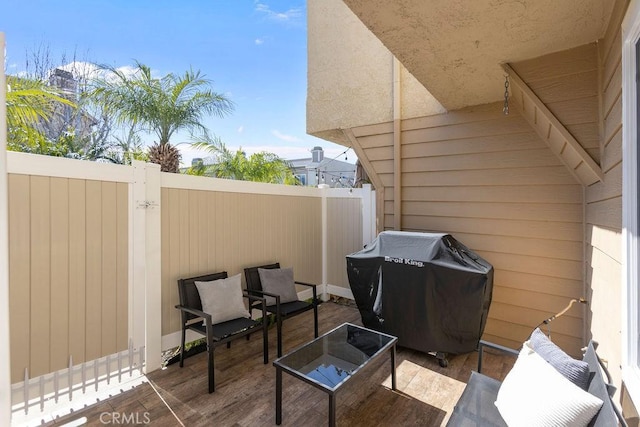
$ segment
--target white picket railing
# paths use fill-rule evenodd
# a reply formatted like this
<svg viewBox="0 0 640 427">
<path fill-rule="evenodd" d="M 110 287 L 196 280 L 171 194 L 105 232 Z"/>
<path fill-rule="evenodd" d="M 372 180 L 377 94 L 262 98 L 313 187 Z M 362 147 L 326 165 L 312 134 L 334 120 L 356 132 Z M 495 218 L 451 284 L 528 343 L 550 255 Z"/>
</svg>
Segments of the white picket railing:
<svg viewBox="0 0 640 427">
<path fill-rule="evenodd" d="M 73 359 L 69 357 L 69 367 L 58 371 L 33 378 L 29 378 L 29 374 L 26 368 L 24 381 L 12 385 L 12 423 L 22 425 L 39 424 L 43 421 L 52 421 L 56 415 L 63 415 L 75 410 L 74 405 L 82 407 L 82 402 L 86 402 L 88 397 L 110 396 L 109 390 L 117 389 L 118 391 L 133 387 L 141 382 L 144 376 L 143 369 L 145 363 L 144 356 L 144 347 L 135 348 L 131 339 L 128 350 L 73 366 Z"/>
</svg>

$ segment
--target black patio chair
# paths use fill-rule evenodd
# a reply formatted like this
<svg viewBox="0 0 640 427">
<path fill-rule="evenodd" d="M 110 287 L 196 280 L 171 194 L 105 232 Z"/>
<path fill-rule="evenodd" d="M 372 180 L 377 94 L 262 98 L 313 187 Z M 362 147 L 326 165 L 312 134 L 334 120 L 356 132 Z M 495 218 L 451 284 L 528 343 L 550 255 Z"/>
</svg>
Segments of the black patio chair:
<svg viewBox="0 0 640 427">
<path fill-rule="evenodd" d="M 251 295 L 259 297 L 269 296 L 275 298 L 276 303 L 266 306 L 266 311 L 276 316 L 277 332 L 277 356 L 282 357 L 282 321 L 310 310 L 314 310 L 314 337 L 318 338 L 318 315 L 317 308 L 318 304 L 317 293 L 317 285 L 298 281 L 293 282 L 296 284 L 311 287 L 313 294 L 313 299 L 311 303 L 298 300 L 290 302 L 280 303 L 280 296 L 276 294 L 263 291 L 261 280 L 258 269 L 280 269 L 280 263 L 271 264 L 247 268 L 244 269 L 247 288 L 247 292 Z M 263 309 L 265 304 L 261 301 L 250 301 L 250 308 Z"/>
<path fill-rule="evenodd" d="M 258 328 L 262 328 L 263 340 L 263 350 L 264 364 L 268 363 L 268 321 L 266 309 L 262 309 L 262 319 L 258 320 L 242 317 L 214 324 L 211 315 L 202 311 L 202 303 L 195 282 L 207 282 L 228 278 L 227 271 L 178 280 L 178 287 L 180 304 L 175 307 L 181 311 L 182 328 L 180 358 L 180 367 L 184 366 L 184 353 L 186 333 L 187 329 L 194 331 L 205 336 L 207 345 L 208 359 L 209 393 L 215 392 L 214 373 L 214 348 L 226 342 L 229 348 L 231 340 L 245 336 L 247 337 Z M 243 298 L 249 299 L 249 304 L 256 303 L 260 304 L 264 299 L 256 296 L 249 295 L 243 292 Z M 204 320 L 204 324 L 200 319 Z"/>
</svg>

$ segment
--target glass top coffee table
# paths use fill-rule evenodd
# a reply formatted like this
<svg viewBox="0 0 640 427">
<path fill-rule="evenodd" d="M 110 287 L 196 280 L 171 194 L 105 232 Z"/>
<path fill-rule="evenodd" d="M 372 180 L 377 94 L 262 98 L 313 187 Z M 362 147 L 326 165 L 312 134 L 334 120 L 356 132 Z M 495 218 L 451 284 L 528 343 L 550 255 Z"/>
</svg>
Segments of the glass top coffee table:
<svg viewBox="0 0 640 427">
<path fill-rule="evenodd" d="M 336 393 L 344 384 L 370 362 L 390 351 L 392 385 L 392 389 L 396 391 L 396 368 L 395 359 L 397 338 L 393 336 L 382 333 L 356 325 L 345 323 L 273 362 L 276 369 L 276 424 L 280 425 L 282 421 L 282 375 L 283 371 L 324 391 L 329 395 L 329 426 L 335 426 L 336 410 Z"/>
</svg>

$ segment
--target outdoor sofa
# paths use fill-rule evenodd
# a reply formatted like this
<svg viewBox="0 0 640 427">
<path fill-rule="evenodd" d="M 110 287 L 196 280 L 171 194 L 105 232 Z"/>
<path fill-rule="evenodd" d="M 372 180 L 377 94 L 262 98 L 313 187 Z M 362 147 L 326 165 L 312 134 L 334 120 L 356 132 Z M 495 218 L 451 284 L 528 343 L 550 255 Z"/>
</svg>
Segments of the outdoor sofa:
<svg viewBox="0 0 640 427">
<path fill-rule="evenodd" d="M 556 386 L 554 382 L 546 379 L 544 374 L 536 371 L 544 366 L 518 374 L 514 372 L 519 364 L 524 367 L 519 360 L 527 351 L 525 347 L 529 341 L 523 345 L 523 350 L 518 351 L 481 340 L 479 347 L 478 372 L 472 372 L 468 382 L 454 409 L 447 426 L 477 426 L 538 425 L 585 425 L 598 427 L 623 426 L 627 425 L 611 399 L 616 389 L 611 384 L 610 376 L 595 351 L 597 343 L 589 342 L 582 360 L 572 359 L 558 348 L 553 350 L 552 361 L 544 360 L 544 365 L 548 365 L 558 372 L 557 368 L 552 365 L 560 365 L 560 373 L 566 378 L 571 377 L 572 385 L 578 384 L 575 365 L 580 364 L 586 372 L 580 388 L 589 394 L 584 393 L 581 398 L 573 398 L 572 391 Z M 517 362 L 502 382 L 481 373 L 484 346 L 518 356 Z M 591 400 L 594 396 L 603 402 L 599 409 L 590 408 L 595 415 L 587 414 L 581 417 L 580 411 L 587 410 L 590 402 L 579 401 L 582 399 Z M 499 409 L 499 397 L 501 386 L 509 382 L 508 391 L 503 390 L 504 395 L 501 409 Z M 564 416 L 582 418 L 577 420 L 567 421 L 558 420 Z M 502 410 L 510 416 L 508 424 L 501 414 Z M 542 389 L 535 390 L 534 382 L 538 382 Z M 524 384 L 516 384 L 519 380 Z M 558 349 L 562 354 L 556 353 Z"/>
</svg>

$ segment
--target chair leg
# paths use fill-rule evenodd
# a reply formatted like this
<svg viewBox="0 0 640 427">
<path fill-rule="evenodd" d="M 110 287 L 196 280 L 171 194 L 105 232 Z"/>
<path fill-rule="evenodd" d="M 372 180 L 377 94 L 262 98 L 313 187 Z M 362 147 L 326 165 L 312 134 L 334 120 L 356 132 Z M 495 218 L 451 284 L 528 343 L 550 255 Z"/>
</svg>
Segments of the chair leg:
<svg viewBox="0 0 640 427">
<path fill-rule="evenodd" d="M 209 382 L 208 387 L 209 393 L 213 393 L 215 391 L 214 370 L 214 352 L 213 341 L 211 337 L 207 335 L 207 340 L 208 362 L 208 372 Z"/>
<path fill-rule="evenodd" d="M 253 320 L 253 312 L 254 306 L 251 304 L 249 304 L 249 318 Z M 251 334 L 247 334 L 246 336 L 246 340 L 249 341 L 250 339 Z"/>
<path fill-rule="evenodd" d="M 263 317 L 263 347 L 263 352 L 264 364 L 268 364 L 268 358 L 269 360 L 268 351 L 269 353 L 268 346 L 268 322 L 266 322 Z M 248 339 L 249 335 L 247 335 Z"/>
<path fill-rule="evenodd" d="M 318 323 L 318 306 L 316 301 L 314 299 L 314 337 L 317 338 L 318 338 L 319 334 Z"/>
<path fill-rule="evenodd" d="M 282 320 L 281 316 L 277 316 L 277 353 L 278 357 L 282 357 Z"/>
<path fill-rule="evenodd" d="M 186 334 L 186 330 L 183 325 L 181 336 L 181 340 L 180 357 L 179 366 L 182 368 L 184 364 L 184 356 L 185 344 Z"/>
</svg>

